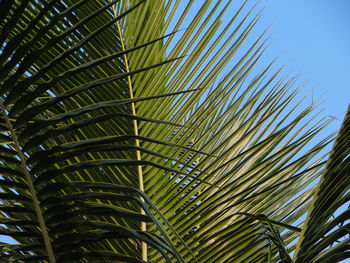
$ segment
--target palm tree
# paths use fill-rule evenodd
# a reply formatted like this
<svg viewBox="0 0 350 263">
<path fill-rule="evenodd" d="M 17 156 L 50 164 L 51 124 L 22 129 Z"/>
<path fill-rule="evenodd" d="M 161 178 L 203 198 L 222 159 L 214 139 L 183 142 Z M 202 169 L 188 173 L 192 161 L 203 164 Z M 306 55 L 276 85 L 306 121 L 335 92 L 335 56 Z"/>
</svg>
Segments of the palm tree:
<svg viewBox="0 0 350 263">
<path fill-rule="evenodd" d="M 294 86 L 296 78 L 273 71 L 274 61 L 257 74 L 254 70 L 268 44 L 264 32 L 254 42 L 246 41 L 262 14 L 254 8 L 245 12 L 245 1 L 223 28 L 219 26 L 226 11 L 232 12 L 229 1 L 202 1 L 194 16 L 191 8 L 195 1 L 135 0 L 50 0 L 1 0 L 0 5 L 0 106 L 1 150 L 0 159 L 1 235 L 12 237 L 11 242 L 1 243 L 0 262 L 288 262 L 338 262 L 349 257 L 349 208 L 343 208 L 349 201 L 349 151 L 350 111 L 346 116 L 327 162 L 322 151 L 332 140 L 331 136 L 310 146 L 313 139 L 328 122 L 314 113 L 315 105 L 299 106 Z M 187 28 L 181 29 L 181 23 L 192 18 Z"/>
</svg>

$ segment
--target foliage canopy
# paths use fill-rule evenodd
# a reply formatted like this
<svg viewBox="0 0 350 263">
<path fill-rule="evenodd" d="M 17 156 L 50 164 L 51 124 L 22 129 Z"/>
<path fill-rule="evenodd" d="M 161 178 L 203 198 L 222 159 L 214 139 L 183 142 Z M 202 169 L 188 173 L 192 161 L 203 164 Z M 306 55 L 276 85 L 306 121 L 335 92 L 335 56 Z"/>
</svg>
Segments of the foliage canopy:
<svg viewBox="0 0 350 263">
<path fill-rule="evenodd" d="M 246 1 L 224 26 L 220 27 L 225 12 L 232 12 L 229 1 L 203 1 L 187 27 L 182 30 L 181 25 L 187 18 L 195 1 L 155 0 L 1 0 L 0 5 L 0 189 L 0 234 L 10 236 L 17 242 L 0 244 L 0 262 L 244 262 L 338 262 L 349 257 L 349 208 L 334 216 L 335 212 L 349 202 L 350 111 L 349 110 L 327 161 L 322 155 L 324 147 L 331 142 L 331 136 L 310 147 L 310 142 L 329 121 L 316 121 L 315 105 L 297 107 L 301 103 L 296 100 L 295 78 L 271 71 L 272 63 L 255 76 L 251 76 L 268 45 L 265 32 L 253 42 L 247 40 L 262 14 L 254 8 L 245 12 Z"/>
</svg>

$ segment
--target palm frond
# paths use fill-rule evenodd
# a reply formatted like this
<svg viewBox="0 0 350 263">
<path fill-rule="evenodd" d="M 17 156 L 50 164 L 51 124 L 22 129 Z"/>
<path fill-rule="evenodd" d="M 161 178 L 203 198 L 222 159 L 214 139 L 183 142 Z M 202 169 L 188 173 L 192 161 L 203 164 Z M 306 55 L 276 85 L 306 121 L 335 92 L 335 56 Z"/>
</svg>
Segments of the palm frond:
<svg viewBox="0 0 350 263">
<path fill-rule="evenodd" d="M 305 222 L 297 247 L 295 256 L 296 262 L 339 262 L 345 259 L 349 258 L 350 249 L 349 244 L 350 240 L 349 221 L 350 217 L 349 210 L 350 190 L 349 192 L 350 169 L 349 155 L 350 145 L 350 106 L 340 129 L 319 183 L 308 212 L 308 216 Z"/>
<path fill-rule="evenodd" d="M 273 71 L 274 62 L 269 63 L 258 75 L 255 70 L 269 44 L 264 32 L 250 43 L 249 38 L 261 16 L 257 6 L 247 7 L 247 0 L 225 24 L 223 15 L 232 10 L 231 1 L 204 1 L 191 18 L 186 29 L 181 28 L 193 11 L 194 1 L 135 0 L 127 1 L 54 0 L 50 1 L 33 0 L 13 1 L 0 1 L 0 102 L 2 115 L 0 119 L 1 225 L 0 234 L 9 236 L 17 241 L 12 244 L 1 244 L 0 259 L 4 261 L 69 262 L 206 262 L 271 262 L 290 258 L 302 224 L 298 220 L 308 211 L 315 189 L 314 182 L 321 176 L 325 163 L 321 150 L 332 141 L 330 136 L 311 147 L 311 142 L 328 121 L 319 118 L 314 112 L 315 105 L 301 106 L 294 88 L 297 78 Z M 308 230 L 303 229 L 297 255 L 303 255 L 304 242 L 308 242 Z M 318 254 L 322 249 L 309 256 L 325 260 L 330 254 Z M 344 244 L 333 249 L 343 251 Z"/>
</svg>

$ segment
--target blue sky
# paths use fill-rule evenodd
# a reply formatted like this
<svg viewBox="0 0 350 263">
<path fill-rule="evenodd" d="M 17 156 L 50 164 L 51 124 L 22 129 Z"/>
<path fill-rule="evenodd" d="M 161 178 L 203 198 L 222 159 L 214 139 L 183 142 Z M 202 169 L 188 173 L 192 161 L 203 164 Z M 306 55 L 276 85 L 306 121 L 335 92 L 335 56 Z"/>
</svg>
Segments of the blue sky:
<svg viewBox="0 0 350 263">
<path fill-rule="evenodd" d="M 350 85 L 347 80 L 350 75 L 350 19 L 348 15 L 350 11 L 350 0 L 261 0 L 251 17 L 262 8 L 264 8 L 263 15 L 250 36 L 250 40 L 246 41 L 248 47 L 266 28 L 272 24 L 268 32 L 272 41 L 271 45 L 265 53 L 262 63 L 257 67 L 257 71 L 261 70 L 279 55 L 276 67 L 286 64 L 285 71 L 295 74 L 302 73 L 299 85 L 307 80 L 307 84 L 300 94 L 301 97 L 312 92 L 313 99 L 319 99 L 320 105 L 319 109 L 323 109 L 322 116 L 332 116 L 338 118 L 324 131 L 325 136 L 339 129 L 350 100 Z M 243 3 L 243 0 L 234 0 L 223 18 L 224 25 L 236 12 Z M 248 5 L 243 9 L 242 18 L 258 0 L 248 0 Z M 206 1 L 202 0 L 195 0 L 193 10 L 198 9 Z M 182 28 L 185 28 L 191 19 L 187 19 Z M 227 70 L 235 64 L 227 65 Z M 213 1 L 213 6 L 219 1 Z M 224 0 L 222 5 L 228 2 Z"/>
<path fill-rule="evenodd" d="M 281 57 L 282 61 L 289 61 L 288 67 L 294 71 L 303 71 L 303 79 L 310 79 L 306 90 L 313 90 L 314 97 L 320 97 L 323 102 L 321 106 L 325 109 L 324 113 L 333 116 L 339 116 L 341 121 L 344 116 L 344 114 L 350 101 L 350 85 L 348 79 L 350 75 L 350 0 L 264 0 L 260 4 L 266 5 L 262 22 L 265 25 L 274 22 L 271 28 L 273 43 L 270 50 L 270 54 L 276 55 L 280 50 L 285 50 Z M 333 125 L 340 126 L 340 120 Z"/>
</svg>

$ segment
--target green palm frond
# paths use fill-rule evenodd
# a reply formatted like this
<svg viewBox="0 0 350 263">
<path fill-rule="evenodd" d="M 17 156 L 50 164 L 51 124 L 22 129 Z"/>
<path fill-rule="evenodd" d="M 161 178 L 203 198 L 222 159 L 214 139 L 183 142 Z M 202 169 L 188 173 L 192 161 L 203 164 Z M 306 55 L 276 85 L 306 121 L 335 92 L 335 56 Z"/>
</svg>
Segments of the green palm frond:
<svg viewBox="0 0 350 263">
<path fill-rule="evenodd" d="M 349 212 L 350 184 L 350 164 L 349 160 L 350 146 L 350 107 L 349 107 L 341 128 L 339 132 L 316 191 L 314 195 L 312 204 L 309 209 L 308 215 L 296 250 L 296 262 L 337 262 L 349 258 L 350 252 L 350 235 L 349 222 L 350 216 Z M 347 207 L 340 209 L 345 206 Z"/>
<path fill-rule="evenodd" d="M 191 18 L 194 1 L 134 0 L 80 0 L 49 1 L 33 0 L 0 1 L 0 144 L 0 199 L 0 234 L 13 238 L 13 243 L 0 243 L 0 261 L 11 262 L 275 262 L 279 260 L 292 260 L 289 253 L 296 251 L 296 262 L 327 262 L 334 250 L 342 254 L 335 258 L 341 260 L 348 251 L 345 241 L 326 251 L 324 245 L 335 240 L 332 235 L 311 252 L 307 245 L 329 232 L 333 226 L 348 219 L 347 211 L 335 218 L 335 225 L 324 218 L 322 224 L 314 223 L 314 213 L 322 211 L 322 205 L 329 207 L 328 217 L 339 207 L 347 202 L 346 173 L 343 182 L 335 185 L 333 201 L 326 205 L 322 192 L 333 188 L 329 173 L 339 173 L 333 167 L 343 169 L 337 158 L 339 151 L 334 150 L 327 164 L 322 156 L 324 147 L 331 142 L 331 136 L 310 147 L 311 142 L 328 121 L 319 118 L 314 111 L 315 105 L 301 106 L 294 88 L 297 78 L 273 71 L 275 61 L 268 65 L 256 76 L 255 69 L 269 43 L 264 31 L 254 42 L 247 40 L 262 15 L 255 5 L 246 12 L 246 1 L 222 28 L 224 14 L 232 12 L 231 1 L 203 1 Z M 322 226 L 322 235 L 316 238 L 312 226 Z M 328 182 L 321 186 L 313 184 L 321 177 Z M 300 220 L 311 209 L 305 227 Z M 182 29 L 182 22 L 190 18 L 189 26 Z M 337 138 L 347 138 L 344 129 Z M 344 233 L 345 225 L 333 233 Z"/>
</svg>

